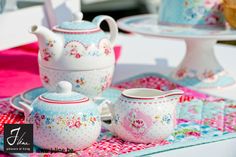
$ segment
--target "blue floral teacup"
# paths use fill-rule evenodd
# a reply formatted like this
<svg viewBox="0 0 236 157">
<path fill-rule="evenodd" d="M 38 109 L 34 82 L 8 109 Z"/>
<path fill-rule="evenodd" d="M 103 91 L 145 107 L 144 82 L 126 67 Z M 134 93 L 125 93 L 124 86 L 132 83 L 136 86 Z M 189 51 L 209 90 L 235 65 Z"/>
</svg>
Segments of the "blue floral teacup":
<svg viewBox="0 0 236 157">
<path fill-rule="evenodd" d="M 223 9 L 222 0 L 162 0 L 162 1 L 159 13 L 159 22 L 160 24 L 175 25 L 204 26 L 224 26 L 225 22 L 223 13 Z"/>
</svg>

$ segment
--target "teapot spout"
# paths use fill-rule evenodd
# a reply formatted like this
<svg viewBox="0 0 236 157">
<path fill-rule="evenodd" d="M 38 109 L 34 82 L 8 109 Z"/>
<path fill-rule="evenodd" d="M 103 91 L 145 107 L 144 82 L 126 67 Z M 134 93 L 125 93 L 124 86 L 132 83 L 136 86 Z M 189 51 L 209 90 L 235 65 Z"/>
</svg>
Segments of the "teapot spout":
<svg viewBox="0 0 236 157">
<path fill-rule="evenodd" d="M 46 59 L 44 54 L 45 52 L 50 53 L 54 53 L 49 55 L 53 55 L 55 60 L 59 59 L 60 55 L 62 54 L 63 48 L 63 39 L 58 35 L 53 32 L 47 28 L 42 26 L 33 25 L 30 29 L 30 33 L 35 34 L 37 36 L 38 40 L 41 57 L 41 58 Z"/>
</svg>

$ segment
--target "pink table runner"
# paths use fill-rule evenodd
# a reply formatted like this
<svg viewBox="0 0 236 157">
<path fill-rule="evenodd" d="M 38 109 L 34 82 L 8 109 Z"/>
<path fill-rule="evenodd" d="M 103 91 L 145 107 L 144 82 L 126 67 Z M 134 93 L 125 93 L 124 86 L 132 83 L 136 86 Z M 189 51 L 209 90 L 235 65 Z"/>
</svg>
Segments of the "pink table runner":
<svg viewBox="0 0 236 157">
<path fill-rule="evenodd" d="M 102 130 L 98 141 L 88 148 L 82 151 L 78 151 L 70 155 L 81 156 L 113 156 L 130 153 L 128 156 L 135 156 L 131 153 L 142 155 L 145 151 L 146 154 L 155 152 L 159 152 L 184 147 L 226 139 L 236 137 L 236 104 L 235 102 L 209 96 L 178 85 L 170 81 L 163 76 L 156 74 L 145 74 L 130 79 L 114 86 L 114 87 L 122 90 L 126 88 L 145 87 L 150 87 L 162 90 L 169 90 L 177 88 L 185 91 L 185 94 L 179 99 L 179 103 L 177 107 L 177 111 L 178 125 L 175 132 L 168 138 L 160 143 L 152 144 L 137 144 L 124 141 L 115 136 L 107 130 Z M 0 126 L 0 136 L 3 132 L 3 124 L 7 123 L 11 124 L 18 123 L 23 123 L 24 115 L 9 106 L 8 100 L 0 102 Z M 46 156 L 66 156 L 69 154 L 55 153 L 45 153 Z M 42 156 L 42 153 L 33 153 L 29 156 Z M 181 142 L 186 145 L 181 145 Z"/>
</svg>

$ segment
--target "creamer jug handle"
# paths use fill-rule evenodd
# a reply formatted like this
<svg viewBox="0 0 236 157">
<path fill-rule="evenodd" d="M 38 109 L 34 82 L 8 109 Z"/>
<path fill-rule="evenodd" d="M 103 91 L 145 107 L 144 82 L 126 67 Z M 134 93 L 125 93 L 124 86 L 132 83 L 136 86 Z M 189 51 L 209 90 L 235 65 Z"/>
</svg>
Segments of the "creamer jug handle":
<svg viewBox="0 0 236 157">
<path fill-rule="evenodd" d="M 102 111 L 102 107 L 106 106 L 104 105 L 109 105 L 107 106 L 111 105 L 112 102 L 111 101 L 106 99 L 102 97 L 95 97 L 93 100 L 95 101 L 99 108 L 100 114 L 101 116 Z M 115 131 L 114 131 L 112 123 L 113 123 L 113 119 L 112 112 L 110 111 L 110 107 L 108 107 L 110 112 L 111 114 L 111 118 L 110 116 L 111 122 L 110 124 L 109 124 L 105 122 L 102 120 L 101 123 L 102 121 L 102 126 L 106 129 L 113 133 L 114 135 L 115 133 Z"/>
</svg>

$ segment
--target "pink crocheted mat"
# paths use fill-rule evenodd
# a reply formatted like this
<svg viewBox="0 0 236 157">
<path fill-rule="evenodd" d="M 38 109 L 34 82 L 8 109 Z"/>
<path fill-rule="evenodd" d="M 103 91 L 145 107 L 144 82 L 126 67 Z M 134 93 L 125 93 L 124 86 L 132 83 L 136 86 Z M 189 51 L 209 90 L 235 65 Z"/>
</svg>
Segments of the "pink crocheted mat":
<svg viewBox="0 0 236 157">
<path fill-rule="evenodd" d="M 161 90 L 169 90 L 177 88 L 182 90 L 186 93 L 179 99 L 179 103 L 177 106 L 177 112 L 178 124 L 174 133 L 168 138 L 160 143 L 152 144 L 138 144 L 124 141 L 112 135 L 112 133 L 107 130 L 103 129 L 97 142 L 87 149 L 73 153 L 75 156 L 105 156 L 128 155 L 134 156 L 136 155 L 156 153 L 184 147 L 186 147 L 198 144 L 212 142 L 236 137 L 236 104 L 235 102 L 211 96 L 194 91 L 185 87 L 180 86 L 176 84 L 159 74 L 142 74 L 112 86 L 121 90 L 128 88 L 141 87 L 155 88 Z M 8 100 L 4 100 L 0 102 L 0 134 L 3 134 L 3 124 L 7 123 L 11 124 L 16 123 L 23 123 L 23 115 L 9 106 Z M 44 155 L 62 156 L 66 156 L 66 154 L 60 153 L 44 153 Z M 37 148 L 34 149 L 39 153 L 28 154 L 31 156 L 37 156 L 42 155 L 41 150 Z"/>
</svg>

